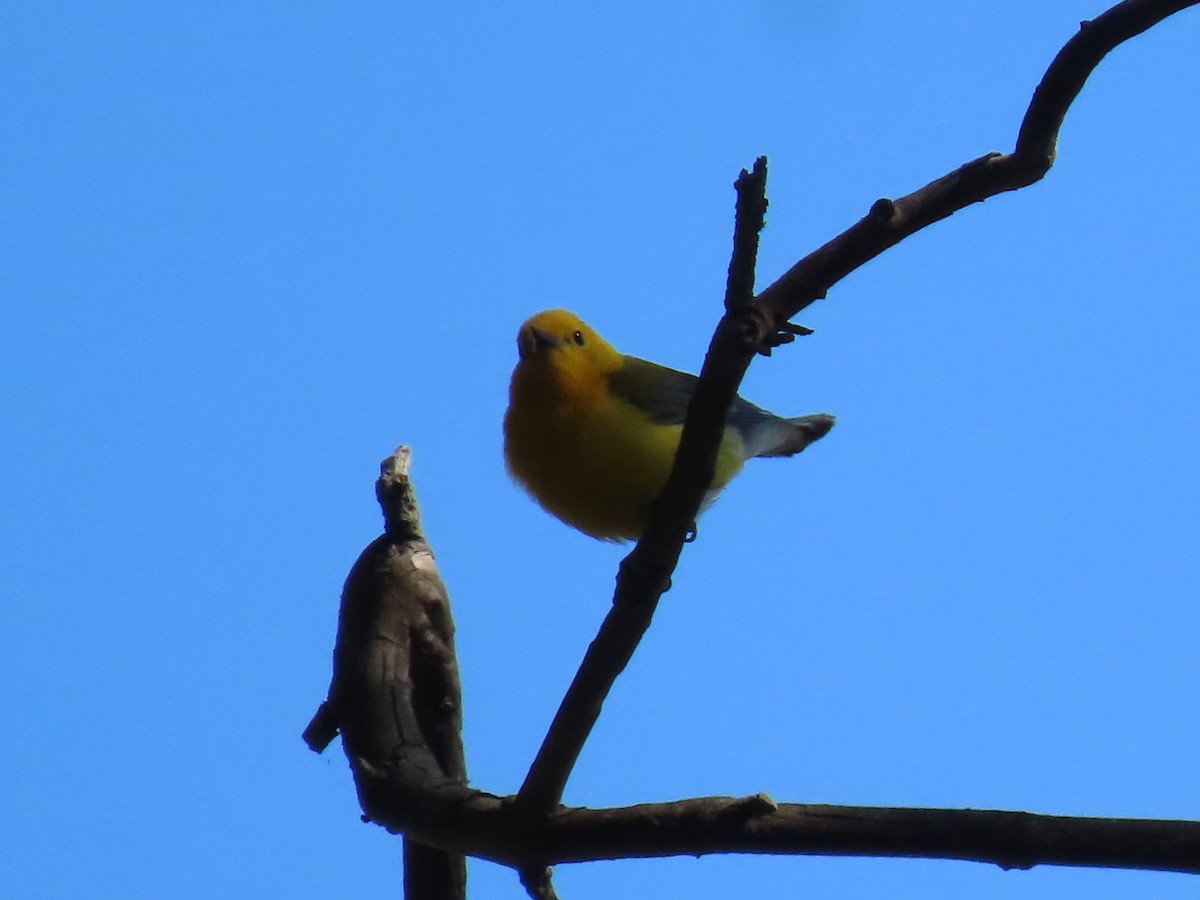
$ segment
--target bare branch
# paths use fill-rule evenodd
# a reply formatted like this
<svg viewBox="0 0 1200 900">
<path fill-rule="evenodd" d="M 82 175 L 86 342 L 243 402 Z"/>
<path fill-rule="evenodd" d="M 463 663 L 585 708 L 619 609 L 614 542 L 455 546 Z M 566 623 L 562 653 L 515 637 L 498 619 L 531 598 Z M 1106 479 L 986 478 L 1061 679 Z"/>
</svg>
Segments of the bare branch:
<svg viewBox="0 0 1200 900">
<path fill-rule="evenodd" d="M 555 716 L 513 805 L 530 818 L 545 816 L 560 803 L 564 787 L 613 683 L 624 669 L 649 625 L 660 597 L 669 587 L 672 573 L 715 470 L 717 450 L 741 372 L 730 391 L 722 393 L 697 391 L 690 403 L 688 421 L 667 489 L 652 507 L 646 534 L 621 565 L 612 607 L 587 653 Z M 765 217 L 766 159 L 759 158 L 752 173 L 743 170 L 735 185 L 738 196 L 733 249 L 725 303 L 735 319 L 754 315 L 752 295 L 759 234 Z M 692 448 L 690 453 L 681 452 L 685 445 Z"/>
<path fill-rule="evenodd" d="M 1014 153 L 988 153 L 896 200 L 879 199 L 866 217 L 802 259 L 758 295 L 757 304 L 778 326 L 818 299 L 846 275 L 911 234 L 970 205 L 1001 193 L 1025 187 L 1043 178 L 1055 160 L 1058 131 L 1069 108 L 1093 70 L 1112 49 L 1182 9 L 1196 4 L 1197 0 L 1125 0 L 1082 26 L 1055 57 L 1034 93 L 1020 129 Z"/>
<path fill-rule="evenodd" d="M 937 858 L 992 863 L 1005 868 L 1029 868 L 1041 864 L 1145 869 L 1200 873 L 1200 822 L 1055 816 L 992 810 L 859 807 L 799 804 L 757 805 L 754 798 L 708 798 L 611 810 L 566 811 L 555 816 L 552 825 L 561 827 L 545 856 L 553 862 L 650 856 L 738 852 L 856 856 Z M 575 853 L 569 846 L 577 840 L 588 845 L 584 853 Z"/>
<path fill-rule="evenodd" d="M 503 863 L 527 873 L 560 863 L 721 853 L 790 854 L 951 859 L 995 864 L 1005 868 L 1030 868 L 1036 865 L 1082 866 L 1200 873 L 1200 821 L 1055 816 L 1000 810 L 862 807 L 773 802 L 765 793 L 744 797 L 705 797 L 665 803 L 601 809 L 562 807 L 536 823 L 513 808 L 510 801 L 460 787 L 430 787 L 364 766 L 357 779 L 373 799 L 372 818 L 391 829 L 418 835 L 423 842 Z"/>
<path fill-rule="evenodd" d="M 734 185 L 737 197 L 733 251 L 728 273 L 725 301 L 725 310 L 729 312 L 744 308 L 753 301 L 759 238 L 764 225 L 768 202 L 766 196 L 767 160 L 765 156 L 760 156 L 755 162 L 752 171 L 743 169 Z"/>
<path fill-rule="evenodd" d="M 428 783 L 466 784 L 466 771 L 461 739 L 461 694 L 448 596 L 423 533 L 415 493 L 409 476 L 410 450 L 402 446 L 382 464 L 375 490 L 385 517 L 385 532 L 361 553 L 344 586 L 329 694 L 303 735 L 311 748 L 320 752 L 340 730 L 346 755 L 389 764 Z M 454 900 L 465 896 L 465 859 L 459 854 L 424 846 L 405 838 L 405 894 L 413 900 Z M 364 811 L 363 784 L 356 778 Z"/>
</svg>

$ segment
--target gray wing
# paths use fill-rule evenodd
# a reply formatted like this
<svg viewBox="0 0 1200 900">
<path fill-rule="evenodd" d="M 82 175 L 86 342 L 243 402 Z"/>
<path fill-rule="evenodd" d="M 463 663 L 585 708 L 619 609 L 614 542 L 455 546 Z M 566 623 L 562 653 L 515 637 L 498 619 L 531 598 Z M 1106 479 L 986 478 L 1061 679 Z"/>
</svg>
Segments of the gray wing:
<svg viewBox="0 0 1200 900">
<path fill-rule="evenodd" d="M 625 356 L 623 366 L 609 376 L 609 385 L 614 394 L 646 413 L 657 424 L 682 424 L 698 380 L 697 376 L 635 357 Z M 833 415 L 822 413 L 790 419 L 782 418 L 738 396 L 734 401 L 727 421 L 741 436 L 747 458 L 758 456 L 789 456 L 799 452 L 829 431 L 835 422 Z"/>
<path fill-rule="evenodd" d="M 672 369 L 640 358 L 625 356 L 623 366 L 609 376 L 609 385 L 614 394 L 644 412 L 657 424 L 681 424 L 684 420 L 689 403 L 699 379 L 695 375 Z"/>
</svg>

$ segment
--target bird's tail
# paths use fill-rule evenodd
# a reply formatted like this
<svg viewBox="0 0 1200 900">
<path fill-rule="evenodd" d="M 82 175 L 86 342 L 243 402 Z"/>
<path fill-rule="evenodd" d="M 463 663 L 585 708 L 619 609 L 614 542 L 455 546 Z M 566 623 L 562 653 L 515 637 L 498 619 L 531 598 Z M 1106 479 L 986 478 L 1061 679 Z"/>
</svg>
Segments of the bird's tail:
<svg viewBox="0 0 1200 900">
<path fill-rule="evenodd" d="M 794 418 L 779 420 L 790 427 L 781 433 L 777 442 L 755 455 L 766 457 L 773 456 L 791 456 L 803 450 L 810 444 L 827 434 L 835 424 L 837 417 L 828 413 L 819 413 Z"/>
</svg>

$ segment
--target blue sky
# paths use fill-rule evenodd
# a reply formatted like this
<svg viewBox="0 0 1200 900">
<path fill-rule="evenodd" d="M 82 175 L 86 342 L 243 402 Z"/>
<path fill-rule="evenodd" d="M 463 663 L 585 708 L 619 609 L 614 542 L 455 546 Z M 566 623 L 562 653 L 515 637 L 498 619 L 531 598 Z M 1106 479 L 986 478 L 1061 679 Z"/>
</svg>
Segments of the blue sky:
<svg viewBox="0 0 1200 900">
<path fill-rule="evenodd" d="M 518 324 L 544 306 L 573 307 L 623 350 L 695 371 L 719 312 L 732 228 L 732 179 L 760 153 L 770 156 L 770 210 L 759 263 L 761 284 L 862 215 L 879 195 L 899 195 L 990 149 L 1009 149 L 1029 94 L 1056 50 L 1099 3 L 634 3 L 571 4 L 11 3 L 0 14 L 0 534 L 6 775 L 0 779 L 0 881 L 14 897 L 396 896 L 400 842 L 361 822 L 341 749 L 314 757 L 298 737 L 325 691 L 341 580 L 380 522 L 371 487 L 382 457 L 409 442 L 430 537 L 455 603 L 472 782 L 494 792 L 514 791 L 606 606 L 622 549 L 587 539 L 543 514 L 505 476 L 499 433 Z M 1058 164 L 1043 183 L 958 213 L 858 270 L 800 318 L 817 333 L 752 367 L 742 393 L 779 413 L 837 412 L 838 428 L 797 460 L 753 462 L 706 515 L 641 650 L 617 685 L 565 797 L 590 806 L 764 790 L 781 800 L 1023 809 L 1068 814 L 1200 818 L 1197 608 L 1200 277 L 1195 252 L 1198 14 L 1186 11 L 1113 53 L 1087 85 L 1063 127 Z M 1195 896 L 1194 876 L 1042 868 L 1022 873 L 957 862 L 782 858 L 694 858 L 560 867 L 562 896 L 1099 898 Z M 472 864 L 473 897 L 523 897 L 507 869 Z"/>
</svg>

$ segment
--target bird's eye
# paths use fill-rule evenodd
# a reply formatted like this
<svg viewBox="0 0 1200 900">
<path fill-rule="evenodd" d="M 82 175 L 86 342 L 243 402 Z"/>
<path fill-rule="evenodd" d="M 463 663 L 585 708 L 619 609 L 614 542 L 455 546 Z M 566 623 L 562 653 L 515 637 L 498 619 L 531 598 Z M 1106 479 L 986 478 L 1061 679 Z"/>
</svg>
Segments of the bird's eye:
<svg viewBox="0 0 1200 900">
<path fill-rule="evenodd" d="M 581 331 L 575 331 L 572 336 L 573 341 L 578 345 L 582 346 L 585 342 L 584 336 Z"/>
</svg>

